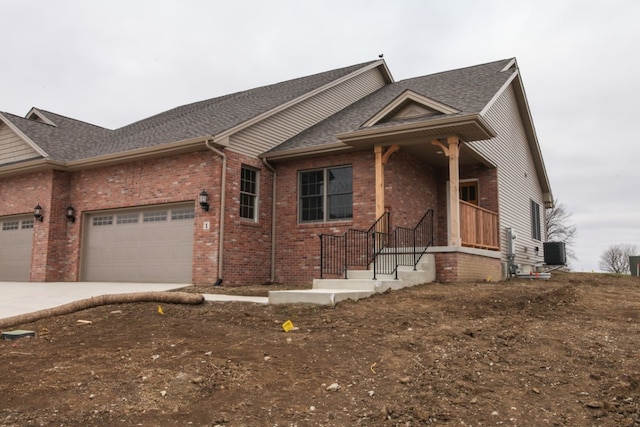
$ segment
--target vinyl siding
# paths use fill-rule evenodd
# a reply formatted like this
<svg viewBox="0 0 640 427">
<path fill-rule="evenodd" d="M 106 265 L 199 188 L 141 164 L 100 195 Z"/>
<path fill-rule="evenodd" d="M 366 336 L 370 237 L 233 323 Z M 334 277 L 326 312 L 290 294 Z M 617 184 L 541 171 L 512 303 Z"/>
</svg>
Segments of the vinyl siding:
<svg viewBox="0 0 640 427">
<path fill-rule="evenodd" d="M 502 261 L 507 262 L 507 243 L 506 228 L 511 227 L 518 235 L 514 243 L 516 256 L 515 263 L 525 266 L 531 266 L 543 262 L 543 250 L 542 243 L 545 239 L 543 194 L 541 189 L 512 86 L 509 86 L 488 111 L 485 118 L 499 135 L 491 140 L 468 143 L 469 145 L 492 161 L 497 165 L 498 178 L 500 239 L 502 251 Z M 541 240 L 532 239 L 531 216 L 531 199 L 540 205 Z M 539 250 L 537 257 L 534 250 L 537 246 Z"/>
<path fill-rule="evenodd" d="M 0 164 L 5 164 L 24 160 L 39 157 L 39 154 L 6 125 L 0 123 Z"/>
<path fill-rule="evenodd" d="M 230 141 L 230 148 L 234 151 L 251 156 L 256 156 L 268 150 L 332 115 L 385 85 L 385 81 L 379 71 L 375 68 L 352 78 L 299 103 L 231 136 Z"/>
</svg>

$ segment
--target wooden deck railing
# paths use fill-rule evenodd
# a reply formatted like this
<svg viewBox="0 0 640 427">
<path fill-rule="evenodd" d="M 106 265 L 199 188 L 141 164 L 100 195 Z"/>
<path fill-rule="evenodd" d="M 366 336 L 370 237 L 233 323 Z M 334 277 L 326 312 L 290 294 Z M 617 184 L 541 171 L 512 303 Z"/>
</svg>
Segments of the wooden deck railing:
<svg viewBox="0 0 640 427">
<path fill-rule="evenodd" d="M 460 229 L 462 244 L 463 246 L 494 250 L 499 250 L 499 235 L 498 214 L 494 212 L 464 201 L 460 201 Z"/>
</svg>

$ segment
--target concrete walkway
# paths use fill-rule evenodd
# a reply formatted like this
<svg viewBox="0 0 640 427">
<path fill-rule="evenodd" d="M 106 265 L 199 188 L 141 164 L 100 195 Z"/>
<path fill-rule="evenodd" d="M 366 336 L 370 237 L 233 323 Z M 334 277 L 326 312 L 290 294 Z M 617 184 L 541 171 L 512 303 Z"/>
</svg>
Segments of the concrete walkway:
<svg viewBox="0 0 640 427">
<path fill-rule="evenodd" d="M 75 301 L 98 296 L 110 294 L 163 291 L 174 290 L 189 286 L 192 284 L 160 284 L 138 283 L 108 283 L 86 282 L 48 282 L 44 283 L 24 282 L 0 282 L 0 318 L 5 318 L 55 307 Z M 254 297 L 206 294 L 204 300 L 212 302 L 239 301 L 264 304 L 268 303 L 268 297 Z"/>
</svg>

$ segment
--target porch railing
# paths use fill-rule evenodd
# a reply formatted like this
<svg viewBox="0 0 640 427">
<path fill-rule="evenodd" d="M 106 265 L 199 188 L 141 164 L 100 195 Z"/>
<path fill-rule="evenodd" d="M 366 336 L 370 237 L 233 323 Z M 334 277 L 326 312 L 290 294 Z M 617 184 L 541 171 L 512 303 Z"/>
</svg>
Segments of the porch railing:
<svg viewBox="0 0 640 427">
<path fill-rule="evenodd" d="M 356 267 L 362 267 L 366 268 L 372 261 L 375 256 L 374 236 L 388 234 L 390 214 L 386 211 L 368 230 L 349 229 L 341 235 L 320 234 L 321 248 L 320 256 L 321 260 L 320 273 L 320 278 L 324 278 L 325 275 L 338 275 L 348 279 L 347 272 L 349 268 Z"/>
<path fill-rule="evenodd" d="M 498 234 L 499 230 L 497 213 L 464 201 L 460 201 L 460 229 L 462 246 L 493 250 L 499 250 L 499 239 Z"/>
<path fill-rule="evenodd" d="M 373 279 L 375 280 L 378 274 L 385 274 L 389 275 L 394 274 L 396 280 L 398 277 L 398 266 L 405 266 L 413 267 L 415 271 L 420 259 L 429 247 L 433 245 L 433 223 L 434 211 L 430 208 L 418 222 L 416 226 L 412 228 L 402 227 L 396 227 L 389 235 L 377 236 L 374 240 L 374 252 L 378 255 L 372 260 L 373 268 Z"/>
<path fill-rule="evenodd" d="M 329 274 L 342 276 L 348 279 L 348 268 L 361 267 L 366 268 L 373 265 L 373 278 L 380 274 L 397 274 L 397 266 L 402 265 L 411 266 L 415 269 L 418 262 L 428 247 L 433 244 L 433 210 L 429 209 L 414 228 L 399 227 L 390 232 L 389 227 L 390 216 L 388 212 L 384 214 L 367 230 L 350 229 L 341 235 L 321 234 L 320 264 L 320 279 Z"/>
</svg>

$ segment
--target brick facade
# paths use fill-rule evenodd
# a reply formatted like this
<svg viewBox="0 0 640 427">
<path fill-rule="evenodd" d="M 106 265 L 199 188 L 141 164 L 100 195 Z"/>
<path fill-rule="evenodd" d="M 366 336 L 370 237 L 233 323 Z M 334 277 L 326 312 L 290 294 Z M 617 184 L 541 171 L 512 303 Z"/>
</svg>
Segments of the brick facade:
<svg viewBox="0 0 640 427">
<path fill-rule="evenodd" d="M 195 205 L 193 275 L 193 282 L 197 284 L 214 283 L 218 277 L 218 252 L 221 172 L 222 158 L 209 150 L 162 158 L 125 163 L 112 166 L 71 172 L 47 171 L 3 179 L 0 189 L 0 216 L 32 213 L 35 205 L 40 204 L 44 211 L 44 221 L 35 223 L 30 281 L 76 281 L 80 279 L 83 214 L 97 211 L 191 201 Z M 263 283 L 269 279 L 271 216 L 271 172 L 265 169 L 260 161 L 229 152 L 227 156 L 227 183 L 225 217 L 225 244 L 223 277 L 226 284 Z M 259 217 L 256 223 L 238 219 L 240 168 L 242 163 L 260 170 Z M 211 207 L 208 212 L 202 211 L 195 200 L 202 189 L 207 189 Z M 65 211 L 68 204 L 74 207 L 77 219 L 75 223 L 67 222 Z M 211 229 L 204 230 L 203 221 L 210 221 Z"/>
<path fill-rule="evenodd" d="M 469 281 L 497 281 L 502 280 L 502 267 L 500 259 L 468 253 L 460 252 L 442 252 L 440 253 L 435 253 L 436 277 L 436 281 L 444 283 L 450 282 Z"/>
<path fill-rule="evenodd" d="M 97 211 L 185 202 L 191 202 L 195 205 L 193 264 L 192 281 L 196 284 L 212 284 L 219 278 L 219 254 L 222 159 L 218 154 L 207 150 L 167 157 L 70 172 L 47 171 L 3 179 L 0 195 L 1 200 L 0 215 L 30 214 L 37 203 L 44 208 L 45 221 L 35 223 L 31 281 L 77 281 L 81 279 L 83 214 Z M 375 220 L 375 178 L 374 155 L 373 150 L 282 162 L 275 165 L 277 185 L 274 281 L 289 283 L 308 283 L 319 276 L 320 234 L 341 234 L 349 228 L 368 229 Z M 225 286 L 266 283 L 271 280 L 273 173 L 258 159 L 226 150 L 226 180 L 222 279 Z M 429 207 L 435 210 L 435 218 L 446 219 L 445 171 L 435 169 L 400 150 L 391 157 L 385 168 L 385 204 L 391 213 L 391 226 L 413 227 Z M 353 165 L 353 220 L 302 224 L 298 220 L 298 172 L 342 165 Z M 256 221 L 240 218 L 240 172 L 243 165 L 258 170 L 259 182 L 257 216 Z M 445 254 L 437 258 L 442 280 L 447 281 L 449 277 L 486 277 L 484 265 L 473 258 L 466 264 L 468 256 Z M 496 169 L 469 167 L 461 169 L 461 176 L 479 178 L 480 205 L 494 210 L 497 203 Z M 208 212 L 201 211 L 196 199 L 202 188 L 208 192 L 211 206 Z M 75 208 L 77 220 L 72 224 L 65 219 L 65 209 L 69 204 Z M 434 231 L 438 242 L 446 238 L 446 222 Z M 204 221 L 210 221 L 210 230 L 204 230 Z"/>
</svg>

